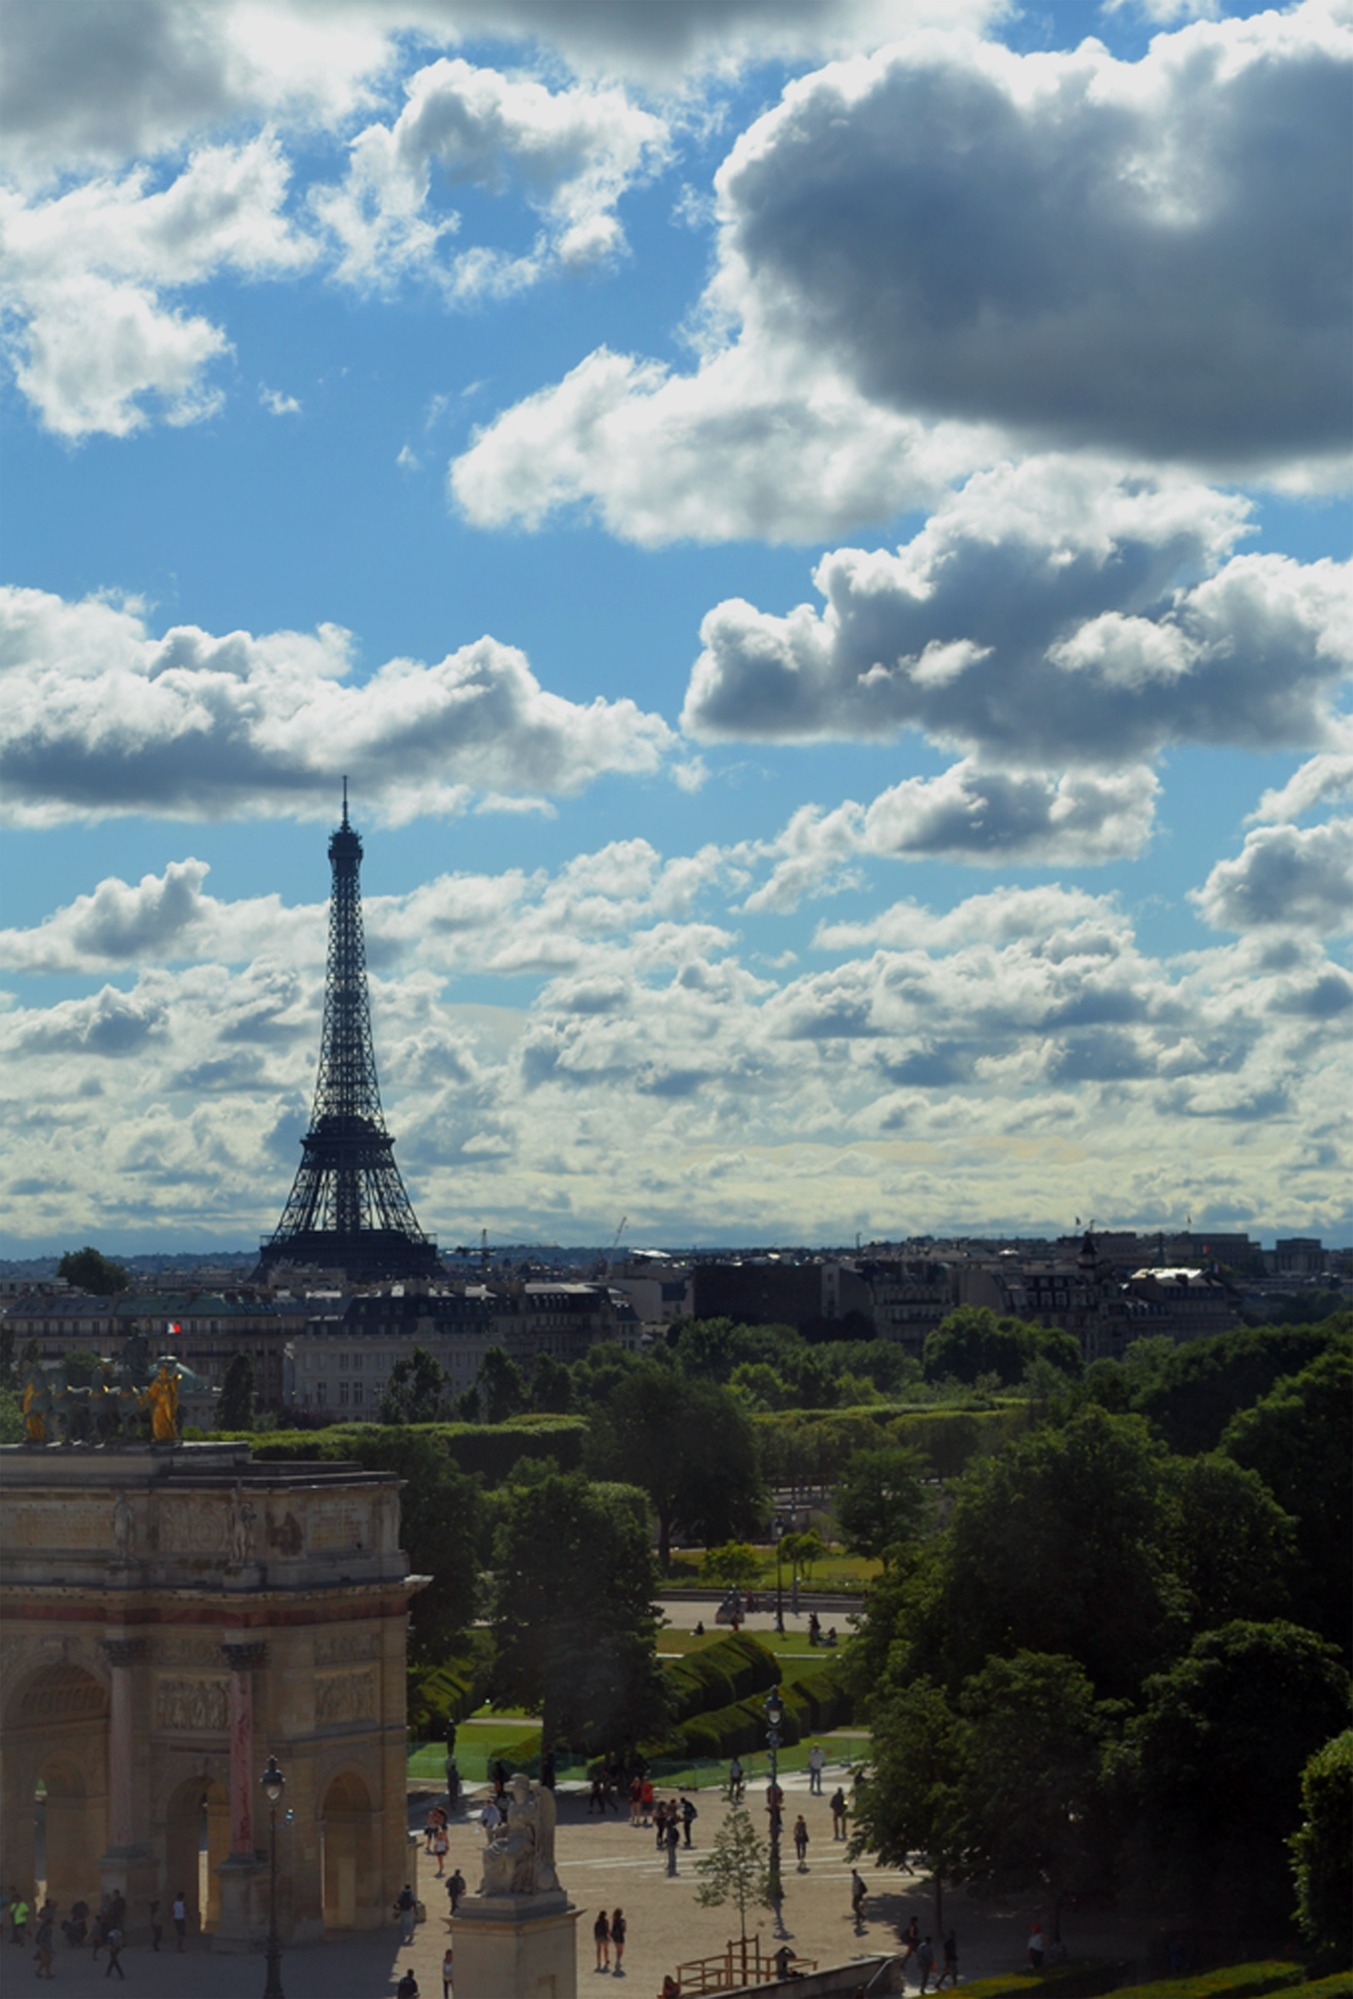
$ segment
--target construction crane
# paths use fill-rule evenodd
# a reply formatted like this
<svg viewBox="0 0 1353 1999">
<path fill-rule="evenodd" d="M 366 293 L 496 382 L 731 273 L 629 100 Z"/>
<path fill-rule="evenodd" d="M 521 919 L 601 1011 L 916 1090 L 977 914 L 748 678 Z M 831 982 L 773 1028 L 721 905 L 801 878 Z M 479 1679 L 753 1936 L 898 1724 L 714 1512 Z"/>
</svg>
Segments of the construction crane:
<svg viewBox="0 0 1353 1999">
<path fill-rule="evenodd" d="M 609 1274 L 621 1236 L 627 1224 L 627 1215 L 623 1215 L 608 1248 L 605 1259 L 605 1265 L 606 1273 Z"/>
</svg>

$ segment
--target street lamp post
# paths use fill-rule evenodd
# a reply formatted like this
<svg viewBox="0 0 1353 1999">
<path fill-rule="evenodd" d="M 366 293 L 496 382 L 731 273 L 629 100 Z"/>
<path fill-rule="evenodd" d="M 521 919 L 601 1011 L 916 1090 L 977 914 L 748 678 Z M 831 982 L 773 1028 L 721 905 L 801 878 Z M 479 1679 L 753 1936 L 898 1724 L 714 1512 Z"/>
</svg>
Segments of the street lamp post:
<svg viewBox="0 0 1353 1999">
<path fill-rule="evenodd" d="M 778 1752 L 782 1739 L 780 1731 L 784 1716 L 784 1710 L 778 1686 L 770 1691 L 764 1704 L 770 1772 L 768 1799 L 770 1823 L 770 1853 L 769 1876 L 771 1898 L 775 1914 L 777 1933 L 783 1933 L 782 1901 L 783 1895 L 780 1861 L 782 1795 L 778 1782 Z"/>
<path fill-rule="evenodd" d="M 270 1809 L 270 1897 L 269 1930 L 266 1949 L 267 1975 L 263 1999 L 285 1999 L 280 1972 L 281 1945 L 277 1927 L 277 1807 L 285 1789 L 285 1777 L 271 1754 L 262 1777 L 261 1784 Z"/>
<path fill-rule="evenodd" d="M 785 1529 L 783 1520 L 778 1512 L 773 1522 L 772 1529 L 776 1553 L 776 1630 L 779 1635 L 784 1635 L 784 1614 L 781 1543 Z"/>
</svg>

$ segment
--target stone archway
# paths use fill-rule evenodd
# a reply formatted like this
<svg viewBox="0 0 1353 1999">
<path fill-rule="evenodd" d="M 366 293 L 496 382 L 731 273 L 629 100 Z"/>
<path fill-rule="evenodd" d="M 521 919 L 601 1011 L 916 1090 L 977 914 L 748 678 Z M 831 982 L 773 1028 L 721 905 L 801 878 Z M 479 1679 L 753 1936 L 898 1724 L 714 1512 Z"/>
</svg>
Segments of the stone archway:
<svg viewBox="0 0 1353 1999">
<path fill-rule="evenodd" d="M 377 1861 L 374 1815 L 367 1785 L 359 1775 L 350 1771 L 335 1776 L 325 1791 L 321 1809 L 323 1920 L 325 1931 L 373 1928 L 385 1919 L 384 1894 Z"/>
<path fill-rule="evenodd" d="M 190 1934 L 214 1932 L 220 1920 L 220 1867 L 230 1853 L 229 1801 L 224 1785 L 204 1774 L 184 1780 L 169 1797 L 165 1820 L 165 1905 L 161 1918 L 167 1917 L 181 1889 L 187 1908 Z"/>
<path fill-rule="evenodd" d="M 19 1683 L 5 1713 L 2 1735 L 3 1790 L 0 1794 L 0 1837 L 4 1838 L 0 1867 L 5 1879 L 32 1885 L 45 1878 L 47 1894 L 66 1910 L 77 1898 L 99 1903 L 99 1860 L 107 1845 L 108 1694 L 98 1680 L 82 1668 L 64 1661 L 38 1665 Z"/>
</svg>

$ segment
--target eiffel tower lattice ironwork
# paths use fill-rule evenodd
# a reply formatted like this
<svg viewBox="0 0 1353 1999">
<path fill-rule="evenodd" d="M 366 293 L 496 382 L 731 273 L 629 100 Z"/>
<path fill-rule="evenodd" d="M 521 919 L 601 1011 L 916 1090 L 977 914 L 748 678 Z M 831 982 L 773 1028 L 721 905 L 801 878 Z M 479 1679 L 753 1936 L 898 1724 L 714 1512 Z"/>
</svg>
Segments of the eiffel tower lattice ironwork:
<svg viewBox="0 0 1353 1999">
<path fill-rule="evenodd" d="M 342 825 L 331 835 L 328 849 L 332 872 L 325 1002 L 319 1065 L 310 1129 L 302 1141 L 303 1158 L 277 1229 L 261 1247 L 262 1264 L 297 1263 L 345 1270 L 350 1277 L 365 1280 L 432 1275 L 441 1270 L 436 1244 L 422 1232 L 393 1157 L 394 1141 L 386 1127 L 381 1107 L 370 1020 L 359 875 L 363 847 L 349 820 L 345 778 Z"/>
</svg>

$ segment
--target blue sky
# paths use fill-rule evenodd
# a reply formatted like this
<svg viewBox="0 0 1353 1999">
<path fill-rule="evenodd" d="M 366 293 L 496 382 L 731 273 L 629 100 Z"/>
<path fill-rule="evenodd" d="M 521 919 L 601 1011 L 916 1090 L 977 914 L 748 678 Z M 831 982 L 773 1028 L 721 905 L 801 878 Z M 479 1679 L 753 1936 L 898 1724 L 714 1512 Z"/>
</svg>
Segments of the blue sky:
<svg viewBox="0 0 1353 1999">
<path fill-rule="evenodd" d="M 1353 790 L 1348 569 L 1348 7 L 1002 9 L 911 0 L 697 0 L 657 11 L 634 0 L 357 0 L 201 7 L 45 8 L 15 8 L 5 166 L 3 907 L 6 1168 L 0 1250 L 250 1244 L 277 1219 L 309 1108 L 322 992 L 327 837 L 345 770 L 361 832 L 382 1089 L 420 1219 L 443 1239 L 606 1240 L 622 1212 L 647 1241 L 832 1240 L 933 1230 L 1200 1221 L 1348 1240 Z"/>
</svg>

